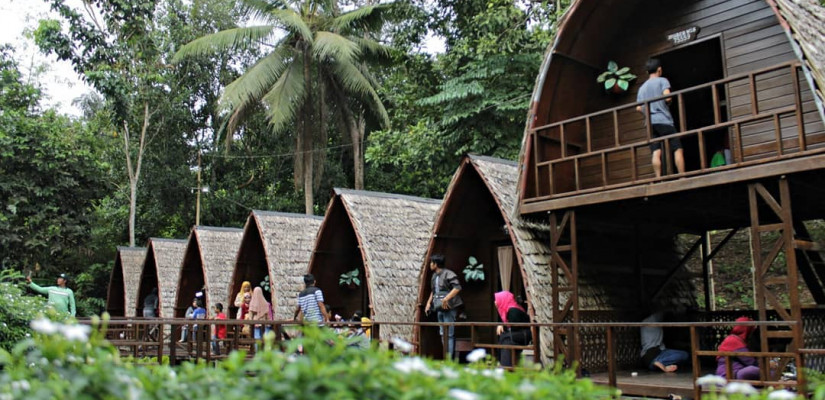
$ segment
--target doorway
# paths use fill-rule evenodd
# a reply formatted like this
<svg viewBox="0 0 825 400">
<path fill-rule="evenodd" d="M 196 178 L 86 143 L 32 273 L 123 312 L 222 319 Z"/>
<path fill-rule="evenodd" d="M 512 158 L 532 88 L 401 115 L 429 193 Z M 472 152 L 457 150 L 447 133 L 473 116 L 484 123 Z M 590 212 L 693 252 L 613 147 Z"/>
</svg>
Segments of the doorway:
<svg viewBox="0 0 825 400">
<path fill-rule="evenodd" d="M 724 61 L 720 37 L 714 37 L 656 55 L 662 63 L 664 76 L 670 81 L 672 91 L 681 90 L 725 78 Z M 684 94 L 685 125 L 687 130 L 691 130 L 706 127 L 711 127 L 715 124 L 712 88 L 703 89 Z M 729 136 L 726 128 L 704 131 L 704 152 L 708 165 L 715 153 L 729 148 Z M 700 170 L 701 164 L 699 152 L 698 134 L 682 138 L 686 170 Z M 724 88 L 718 88 L 720 123 L 728 120 L 726 96 Z M 679 126 L 680 114 L 678 104 L 674 99 L 671 109 L 677 130 L 681 131 Z"/>
</svg>

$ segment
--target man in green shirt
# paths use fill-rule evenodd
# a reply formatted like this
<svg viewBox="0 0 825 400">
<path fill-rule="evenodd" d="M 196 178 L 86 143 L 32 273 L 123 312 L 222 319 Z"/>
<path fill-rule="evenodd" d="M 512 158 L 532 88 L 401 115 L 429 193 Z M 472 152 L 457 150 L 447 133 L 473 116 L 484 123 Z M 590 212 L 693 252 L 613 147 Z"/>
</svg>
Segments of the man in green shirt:
<svg viewBox="0 0 825 400">
<path fill-rule="evenodd" d="M 44 295 L 48 295 L 48 302 L 55 310 L 69 314 L 74 317 L 76 314 L 76 309 L 74 296 L 72 290 L 66 287 L 67 282 L 69 281 L 67 274 L 60 274 L 57 279 L 57 286 L 42 287 L 32 282 L 31 277 L 26 278 L 30 288 L 36 292 Z"/>
</svg>

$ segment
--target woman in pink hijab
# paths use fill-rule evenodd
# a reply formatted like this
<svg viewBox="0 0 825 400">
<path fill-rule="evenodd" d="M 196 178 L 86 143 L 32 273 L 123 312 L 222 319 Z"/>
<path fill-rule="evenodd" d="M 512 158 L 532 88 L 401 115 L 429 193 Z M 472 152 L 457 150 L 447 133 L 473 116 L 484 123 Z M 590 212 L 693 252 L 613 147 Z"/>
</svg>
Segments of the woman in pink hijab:
<svg viewBox="0 0 825 400">
<path fill-rule="evenodd" d="M 250 320 L 272 320 L 270 303 L 265 298 L 261 287 L 255 287 L 252 293 L 252 298 L 249 305 Z M 254 325 L 253 337 L 256 339 L 262 338 L 263 334 L 261 325 L 258 324 Z M 266 330 L 269 330 L 268 325 Z"/>
<path fill-rule="evenodd" d="M 756 326 L 735 325 L 732 329 L 730 334 L 723 340 L 718 349 L 723 352 L 748 352 L 747 342 L 750 335 L 756 328 Z M 751 380 L 758 380 L 760 375 L 757 360 L 753 357 L 739 356 L 737 357 L 730 357 L 732 376 L 728 379 Z M 726 378 L 726 370 L 725 357 L 717 357 L 717 369 L 716 374 Z M 736 318 L 736 322 L 749 322 L 753 321 L 750 317 L 743 317 Z"/>
<path fill-rule="evenodd" d="M 499 337 L 499 344 L 504 345 L 528 345 L 532 339 L 531 331 L 529 327 L 510 327 L 505 324 L 509 323 L 527 323 L 531 322 L 529 316 L 521 306 L 516 302 L 513 294 L 508 291 L 501 291 L 494 294 L 494 302 L 501 320 L 504 324 L 497 326 L 496 332 Z M 499 353 L 499 358 L 500 364 L 504 367 L 512 367 L 514 358 L 516 361 L 522 352 L 519 350 L 514 351 L 511 349 L 501 349 Z"/>
</svg>

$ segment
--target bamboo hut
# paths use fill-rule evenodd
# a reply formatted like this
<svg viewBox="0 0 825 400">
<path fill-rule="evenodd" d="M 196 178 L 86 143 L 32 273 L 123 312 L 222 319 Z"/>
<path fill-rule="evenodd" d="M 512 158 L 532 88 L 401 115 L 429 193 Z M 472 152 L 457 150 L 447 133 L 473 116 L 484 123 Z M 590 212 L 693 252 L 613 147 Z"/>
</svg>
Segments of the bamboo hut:
<svg viewBox="0 0 825 400">
<path fill-rule="evenodd" d="M 143 301 L 154 288 L 158 289 L 159 304 L 158 309 L 158 318 L 175 318 L 174 305 L 177 296 L 181 267 L 187 244 L 186 240 L 150 238 L 147 247 L 147 255 L 143 267 L 139 285 L 136 309 L 136 315 L 142 315 Z"/>
<path fill-rule="evenodd" d="M 360 309 L 364 315 L 381 322 L 412 322 L 414 318 L 416 299 L 418 292 L 418 274 L 426 249 L 434 217 L 442 201 L 409 196 L 342 189 L 335 189 L 334 194 L 327 207 L 325 217 L 319 231 L 308 269 L 316 278 L 318 287 L 323 290 L 326 302 L 331 308 L 333 313 L 347 318 Z M 412 328 L 407 326 L 384 326 L 380 332 L 382 340 L 398 336 L 409 340 L 412 336 Z M 356 270 L 361 285 L 345 285 L 341 283 L 341 275 Z"/>
<path fill-rule="evenodd" d="M 780 0 L 702 0 L 686 2 L 577 0 L 562 18 L 555 41 L 550 45 L 536 81 L 519 162 L 518 211 L 524 218 L 535 218 L 549 223 L 551 309 L 554 322 L 640 321 L 646 309 L 668 302 L 705 309 L 689 315 L 692 321 L 731 320 L 736 315 L 713 311 L 709 303 L 709 264 L 728 238 L 712 248 L 705 239 L 711 231 L 751 229 L 755 316 L 760 322 L 772 319 L 794 323 L 788 333 L 760 328 L 759 352 L 769 358 L 770 349 L 782 346 L 790 351 L 822 347 L 824 313 L 802 308 L 799 285 L 805 285 L 820 308 L 825 302 L 825 280 L 820 243 L 814 242 L 803 222 L 825 217 L 825 118 L 822 101 L 823 10 L 815 2 Z M 636 102 L 636 94 L 649 75 L 644 66 L 648 57 L 661 59 L 663 74 L 671 82 L 670 107 L 676 132 L 667 138 L 657 137 L 643 112 L 652 100 Z M 590 366 L 589 372 L 608 367 L 603 344 L 581 329 L 557 330 L 553 338 L 554 353 Z M 617 333 L 618 368 L 637 366 L 639 355 L 638 332 Z M 640 77 L 625 89 L 606 88 L 596 79 L 612 61 Z M 666 395 L 667 385 L 640 385 L 618 382 L 627 394 Z M 691 351 L 714 350 L 725 331 L 707 329 Z M 608 310 L 587 310 L 584 278 L 588 278 Z M 671 139 L 680 139 L 686 170 L 676 170 Z M 655 175 L 652 147 L 662 146 L 662 176 Z M 823 368 L 822 356 L 808 355 L 805 366 Z M 710 162 L 717 155 L 723 156 L 721 164 Z M 697 258 L 699 269 L 687 268 Z M 685 248 L 678 242 L 690 238 Z"/>
<path fill-rule="evenodd" d="M 240 244 L 243 233 L 243 229 L 217 227 L 195 226 L 190 234 L 182 264 L 175 306 L 175 317 L 184 317 L 186 309 L 190 306 L 196 293 L 205 289 L 205 302 L 208 310 L 217 302 L 225 303 L 229 297 L 229 286 Z"/>
<path fill-rule="evenodd" d="M 120 246 L 117 250 L 114 267 L 110 276 L 107 298 L 107 303 L 106 310 L 111 316 L 126 317 L 134 317 L 137 289 L 143 264 L 146 254 L 146 248 L 130 247 L 124 247 Z"/>
<path fill-rule="evenodd" d="M 304 287 L 302 276 L 306 273 L 317 233 L 323 219 L 319 217 L 307 215 L 255 210 L 250 213 L 246 223 L 232 279 L 229 302 L 233 315 L 235 311 L 233 302 L 244 281 L 249 281 L 255 286 L 264 287 L 271 295 L 276 320 L 291 320 L 297 303 L 297 295 Z M 268 283 L 264 280 L 268 277 Z"/>
</svg>

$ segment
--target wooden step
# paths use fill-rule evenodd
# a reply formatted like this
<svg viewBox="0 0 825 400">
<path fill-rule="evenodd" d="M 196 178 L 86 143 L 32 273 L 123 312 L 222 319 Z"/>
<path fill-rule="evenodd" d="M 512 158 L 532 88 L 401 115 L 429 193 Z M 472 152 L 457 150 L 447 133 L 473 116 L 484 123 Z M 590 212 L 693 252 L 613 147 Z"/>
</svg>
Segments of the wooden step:
<svg viewBox="0 0 825 400">
<path fill-rule="evenodd" d="M 794 247 L 801 250 L 810 251 L 820 252 L 825 250 L 825 246 L 817 242 L 806 240 L 798 239 L 794 239 Z"/>
</svg>

